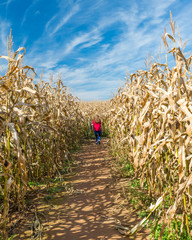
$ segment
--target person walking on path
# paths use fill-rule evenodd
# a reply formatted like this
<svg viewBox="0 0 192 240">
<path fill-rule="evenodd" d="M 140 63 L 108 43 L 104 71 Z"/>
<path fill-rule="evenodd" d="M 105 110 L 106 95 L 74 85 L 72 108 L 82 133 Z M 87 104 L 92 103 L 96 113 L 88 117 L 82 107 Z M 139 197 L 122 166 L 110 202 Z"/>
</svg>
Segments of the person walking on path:
<svg viewBox="0 0 192 240">
<path fill-rule="evenodd" d="M 93 130 L 95 134 L 96 146 L 98 142 L 100 144 L 101 137 L 102 125 L 101 121 L 99 117 L 99 115 L 96 115 L 92 123 L 92 130 Z"/>
</svg>

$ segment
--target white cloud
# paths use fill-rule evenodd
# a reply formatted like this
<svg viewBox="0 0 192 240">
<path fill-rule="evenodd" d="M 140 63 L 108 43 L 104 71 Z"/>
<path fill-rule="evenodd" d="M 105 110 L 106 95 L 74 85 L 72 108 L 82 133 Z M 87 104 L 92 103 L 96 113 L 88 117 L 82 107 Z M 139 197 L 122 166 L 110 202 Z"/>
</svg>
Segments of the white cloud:
<svg viewBox="0 0 192 240">
<path fill-rule="evenodd" d="M 92 46 L 100 42 L 101 42 L 102 38 L 101 37 L 97 37 L 99 38 L 96 38 L 92 40 L 87 43 L 86 43 L 81 46 L 82 50 L 83 48 L 87 48 Z"/>
<path fill-rule="evenodd" d="M 67 44 L 66 47 L 65 53 L 66 55 L 73 51 L 73 49 L 79 45 L 83 44 L 81 47 L 80 47 L 81 49 L 90 47 L 100 42 L 101 42 L 102 38 L 100 35 L 100 32 L 94 30 L 94 31 L 89 32 L 76 37 Z M 86 43 L 84 44 L 82 43 Z"/>
<path fill-rule="evenodd" d="M 52 36 L 56 33 L 69 21 L 72 16 L 76 14 L 79 10 L 79 5 L 74 5 L 76 6 L 73 6 L 71 10 L 66 16 L 62 17 L 58 24 L 53 28 L 55 29 L 51 32 L 50 36 Z"/>
<path fill-rule="evenodd" d="M 22 26 L 24 24 L 28 16 L 29 12 L 33 7 L 33 6 L 39 2 L 41 0 L 33 0 L 32 4 L 29 5 L 29 6 L 25 11 L 21 24 Z M 36 13 L 39 11 L 34 12 Z"/>
<path fill-rule="evenodd" d="M 47 32 L 49 28 L 49 27 L 54 20 L 56 19 L 57 15 L 55 15 L 46 23 L 45 28 L 46 33 Z"/>
<path fill-rule="evenodd" d="M 178 25 L 179 29 L 183 43 L 186 41 L 188 41 L 188 45 L 189 43 L 191 46 L 192 37 L 192 33 L 190 29 L 191 29 L 191 23 L 190 18 L 192 6 L 192 2 L 188 2 L 190 3 L 187 5 L 182 5 L 182 11 L 179 11 L 178 14 L 173 14 L 173 20 L 175 21 L 176 25 L 176 33 L 177 31 L 177 27 Z"/>
<path fill-rule="evenodd" d="M 172 6 L 179 1 L 175 0 L 164 0 L 160 1 L 155 0 L 133 1 L 130 8 L 119 7 L 113 11 L 106 11 L 109 9 L 100 9 L 99 14 L 101 15 L 99 18 L 95 17 L 91 24 L 86 28 L 81 29 L 81 25 L 88 23 L 91 16 L 90 12 L 93 13 L 95 9 L 83 9 L 80 0 L 77 5 L 72 2 L 73 5 L 67 15 L 62 16 L 62 3 L 60 6 L 60 10 L 52 16 L 45 26 L 45 30 L 41 37 L 35 42 L 29 55 L 26 62 L 31 64 L 40 74 L 42 67 L 44 70 L 44 79 L 48 80 L 50 71 L 54 71 L 55 79 L 60 72 L 65 85 L 72 88 L 73 93 L 83 100 L 93 100 L 107 98 L 111 97 L 111 93 L 115 91 L 126 76 L 127 70 L 131 73 L 139 69 L 144 68 L 144 59 L 147 58 L 147 54 L 156 55 L 159 51 L 160 37 L 164 30 L 164 25 L 168 26 L 170 21 L 167 17 Z M 192 34 L 188 34 L 190 27 L 190 11 L 192 7 L 186 6 L 184 11 L 176 14 L 176 20 L 183 29 L 185 38 L 190 37 L 192 38 Z M 69 33 L 65 31 L 65 24 L 72 22 L 70 36 L 65 36 Z M 117 34 L 111 37 L 113 40 L 106 38 L 108 31 L 114 31 L 117 30 Z M 97 6 L 99 8 L 105 0 L 101 0 Z M 57 38 L 58 35 L 63 40 L 58 43 Z M 64 34 L 56 34 L 61 32 L 64 28 Z M 70 59 L 72 63 L 68 63 Z M 75 26 L 78 30 L 77 32 Z"/>
<path fill-rule="evenodd" d="M 11 24 L 7 21 L 0 20 L 0 55 L 6 55 L 7 53 L 7 37 L 9 36 Z"/>
</svg>

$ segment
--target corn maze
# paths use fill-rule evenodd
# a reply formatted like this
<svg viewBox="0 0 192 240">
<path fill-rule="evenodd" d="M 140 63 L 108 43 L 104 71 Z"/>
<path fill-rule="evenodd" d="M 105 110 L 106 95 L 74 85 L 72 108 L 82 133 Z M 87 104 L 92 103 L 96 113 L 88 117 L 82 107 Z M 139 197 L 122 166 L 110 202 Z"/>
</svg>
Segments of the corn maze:
<svg viewBox="0 0 192 240">
<path fill-rule="evenodd" d="M 25 197 L 28 187 L 28 181 L 38 181 L 50 178 L 61 172 L 71 159 L 70 150 L 79 144 L 82 136 L 89 136 L 91 120 L 96 112 L 100 112 L 105 124 L 110 127 L 111 147 L 117 158 L 121 158 L 133 165 L 135 175 L 140 181 L 141 187 L 146 186 L 149 195 L 154 199 L 150 206 L 145 206 L 149 214 L 140 223 L 130 230 L 129 234 L 132 234 L 147 224 L 153 214 L 153 223 L 161 225 L 160 240 L 167 226 L 173 239 L 191 239 L 192 195 L 192 82 L 191 64 L 192 55 L 186 58 L 183 53 L 185 45 L 181 42 L 180 33 L 178 41 L 175 31 L 175 26 L 171 17 L 171 34 L 165 32 L 162 38 L 167 52 L 166 56 L 172 54 L 175 62 L 174 66 L 170 68 L 168 62 L 162 64 L 157 62 L 152 63 L 149 70 L 139 70 L 135 73 L 130 75 L 127 82 L 123 88 L 119 89 L 118 94 L 108 102 L 98 104 L 81 102 L 70 94 L 59 77 L 56 82 L 34 82 L 35 71 L 32 67 L 22 65 L 22 60 L 25 53 L 25 48 L 19 48 L 14 54 L 11 50 L 12 44 L 12 39 L 9 35 L 8 48 L 8 56 L 0 56 L 8 61 L 8 68 L 4 76 L 0 76 L 0 205 L 0 211 L 2 235 L 4 239 L 8 239 L 7 224 L 10 220 L 9 213 L 12 208 L 20 210 L 25 206 Z"/>
</svg>

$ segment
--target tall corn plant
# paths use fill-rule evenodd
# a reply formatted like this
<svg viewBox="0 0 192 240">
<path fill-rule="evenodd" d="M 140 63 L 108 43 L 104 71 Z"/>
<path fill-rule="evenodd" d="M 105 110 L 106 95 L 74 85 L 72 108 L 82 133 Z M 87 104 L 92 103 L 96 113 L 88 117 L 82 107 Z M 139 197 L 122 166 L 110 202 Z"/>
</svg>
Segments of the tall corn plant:
<svg viewBox="0 0 192 240">
<path fill-rule="evenodd" d="M 10 34 L 8 45 L 8 56 L 0 56 L 8 61 L 8 68 L 6 74 L 0 77 L 0 176 L 0 210 L 2 235 L 4 239 L 8 239 L 7 228 L 9 224 L 9 212 L 11 207 L 22 209 L 25 203 L 24 198 L 26 194 L 28 184 L 28 180 L 38 181 L 48 177 L 51 177 L 63 170 L 70 158 L 70 151 L 78 142 L 82 134 L 82 116 L 77 99 L 72 96 L 59 78 L 57 82 L 50 84 L 42 81 L 36 84 L 33 79 L 34 75 L 34 69 L 28 66 L 22 66 L 22 60 L 25 53 L 25 48 L 19 48 L 15 53 L 11 52 L 12 39 Z"/>
<path fill-rule="evenodd" d="M 126 84 L 111 101 L 112 110 L 111 108 L 109 121 L 111 133 L 113 149 L 120 158 L 128 159 L 133 164 L 136 174 L 140 179 L 141 187 L 145 183 L 147 186 L 149 194 L 156 198 L 156 203 L 151 205 L 148 210 L 150 211 L 149 216 L 143 219 L 141 223 L 133 228 L 130 232 L 131 234 L 145 224 L 152 212 L 156 212 L 158 216 L 156 224 L 161 221 L 162 225 L 162 230 L 160 236 L 162 236 L 165 226 L 169 226 L 171 232 L 171 222 L 175 224 L 175 234 L 179 239 L 185 230 L 190 239 L 190 230 L 189 219 L 192 214 L 192 142 L 191 138 L 192 134 L 192 101 L 191 64 L 192 54 L 189 58 L 185 58 L 182 48 L 186 44 L 182 45 L 182 41 L 177 41 L 175 34 L 175 26 L 171 15 L 171 24 L 172 34 L 164 33 L 163 40 L 168 54 L 173 54 L 175 61 L 175 67 L 169 68 L 167 60 L 165 64 L 156 62 L 152 64 L 149 70 L 139 70 L 135 74 L 131 74 Z M 177 225 L 181 221 L 181 228 Z"/>
</svg>

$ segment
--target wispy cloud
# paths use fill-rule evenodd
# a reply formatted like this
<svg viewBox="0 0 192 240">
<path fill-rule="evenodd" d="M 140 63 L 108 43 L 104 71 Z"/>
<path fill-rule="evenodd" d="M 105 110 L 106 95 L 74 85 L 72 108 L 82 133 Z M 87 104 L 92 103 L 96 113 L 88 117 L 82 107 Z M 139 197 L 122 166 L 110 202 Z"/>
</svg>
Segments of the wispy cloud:
<svg viewBox="0 0 192 240">
<path fill-rule="evenodd" d="M 51 32 L 50 36 L 52 36 L 56 33 L 69 21 L 72 16 L 76 14 L 79 10 L 79 6 L 78 4 L 74 6 L 73 6 L 69 13 L 67 15 L 63 16 L 59 22 L 54 28 L 55 29 Z M 53 19 L 52 20 L 53 22 Z"/>
<path fill-rule="evenodd" d="M 191 22 L 189 17 L 191 13 L 192 6 L 192 2 L 190 0 L 189 4 L 185 5 L 184 5 L 181 3 L 180 7 L 182 7 L 182 11 L 180 11 L 176 14 L 173 14 L 174 21 L 176 22 L 176 28 L 179 27 L 179 30 L 184 44 L 185 41 L 189 42 L 187 44 L 187 45 L 191 45 L 192 37 L 192 32 L 190 31 L 191 27 Z"/>
<path fill-rule="evenodd" d="M 0 56 L 6 56 L 7 54 L 7 36 L 9 35 L 10 27 L 10 23 L 7 21 L 3 21 L 1 18 L 0 21 Z M 3 75 L 5 72 L 7 68 L 7 60 L 1 59 L 0 60 L 0 75 Z"/>
<path fill-rule="evenodd" d="M 95 27 L 93 27 L 91 31 L 82 33 L 74 37 L 70 42 L 66 42 L 58 52 L 55 52 L 55 60 L 50 60 L 49 56 L 44 63 L 45 66 L 55 66 L 54 72 L 62 74 L 64 82 L 66 82 L 80 98 L 88 98 L 88 94 L 97 98 L 103 96 L 103 92 L 105 92 L 104 96 L 108 98 L 113 90 L 118 88 L 119 82 L 120 79 L 124 80 L 124 76 L 126 76 L 127 69 L 131 72 L 135 70 L 135 66 L 141 67 L 144 66 L 144 58 L 151 49 L 154 53 L 154 48 L 158 53 L 158 48 L 160 41 L 160 36 L 164 28 L 150 28 L 153 24 L 162 24 L 164 15 L 167 10 L 169 5 L 165 3 L 156 7 L 159 8 L 154 11 L 150 10 L 149 15 L 140 12 L 137 4 L 134 4 L 131 9 L 127 10 L 121 9 L 114 13 L 110 18 L 105 16 L 98 20 Z M 88 56 L 88 58 L 83 58 L 83 62 L 78 68 L 65 66 L 63 67 L 56 67 L 60 61 L 70 54 L 75 50 L 76 53 L 82 49 L 91 47 L 97 43 L 101 44 L 98 50 L 99 51 L 92 56 Z M 107 40 L 103 42 L 105 32 L 109 27 L 114 28 L 112 27 L 118 23 L 122 31 L 116 39 L 116 42 L 111 45 L 111 48 Z M 63 26 L 60 21 L 55 32 Z M 97 89 L 90 91 L 93 86 L 97 86 Z M 144 25 L 140 29 L 140 25 L 144 21 L 146 21 Z M 54 16 L 50 21 L 56 20 Z M 158 11 L 158 16 L 154 13 Z M 85 90 L 85 88 L 87 89 L 87 95 Z M 70 13 L 69 16 L 74 15 Z"/>
<path fill-rule="evenodd" d="M 49 27 L 54 20 L 55 18 L 56 20 L 57 15 L 55 15 L 46 23 L 45 28 L 45 32 L 47 32 L 49 28 Z"/>
<path fill-rule="evenodd" d="M 32 4 L 30 5 L 29 6 L 26 10 L 23 17 L 21 24 L 22 26 L 24 24 L 28 16 L 29 12 L 33 7 L 33 6 L 39 2 L 41 0 L 33 0 Z M 14 0 L 9 0 L 12 1 Z"/>
<path fill-rule="evenodd" d="M 70 53 L 73 49 L 79 45 L 80 45 L 82 46 L 80 46 L 81 49 L 90 47 L 98 43 L 102 40 L 102 37 L 100 36 L 100 32 L 94 30 L 94 31 L 89 32 L 76 37 L 67 44 L 66 47 L 65 53 L 66 55 Z M 86 43 L 84 44 L 82 43 Z M 82 44 L 84 45 L 82 45 L 80 44 Z"/>
<path fill-rule="evenodd" d="M 6 5 L 6 10 L 7 10 L 10 4 L 14 1 L 16 0 L 7 0 Z"/>
<path fill-rule="evenodd" d="M 156 0 L 130 1 L 91 0 L 87 1 L 79 0 L 77 1 L 69 0 L 56 1 L 49 13 L 42 15 L 41 30 L 37 38 L 32 41 L 28 49 L 25 60 L 27 64 L 32 65 L 36 70 L 39 76 L 43 67 L 44 71 L 44 79 L 48 81 L 50 72 L 53 72 L 55 77 L 60 73 L 65 84 L 72 89 L 73 93 L 84 100 L 91 100 L 109 98 L 116 88 L 124 81 L 128 70 L 130 74 L 138 69 L 145 68 L 144 61 L 149 52 L 154 57 L 159 53 L 159 47 L 161 40 L 160 36 L 163 34 L 164 26 L 169 27 L 169 13 L 171 9 L 173 16 L 179 26 L 181 34 L 186 40 L 192 38 L 192 35 L 189 30 L 191 24 L 189 20 L 191 15 L 192 3 L 187 0 L 184 7 L 182 0 L 164 0 L 160 1 Z M 38 8 L 39 4 L 34 7 L 34 4 L 42 2 L 42 7 L 46 0 L 35 0 L 25 11 L 21 22 L 24 24 L 27 19 L 32 16 L 32 10 L 39 15 L 43 13 L 43 9 Z M 2 26 L 0 25 L 0 42 L 4 47 L 6 44 L 6 38 L 9 25 L 4 21 Z M 26 35 L 22 43 L 27 45 L 26 40 L 30 38 Z M 12 0 L 9 0 L 9 7 Z M 4 48 L 0 46 L 0 51 Z"/>
<path fill-rule="evenodd" d="M 5 55 L 7 51 L 7 38 L 9 34 L 10 30 L 10 28 L 11 24 L 7 21 L 4 21 L 0 19 L 0 55 Z"/>
</svg>

